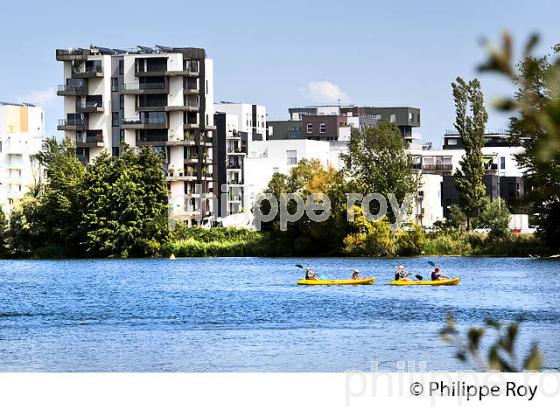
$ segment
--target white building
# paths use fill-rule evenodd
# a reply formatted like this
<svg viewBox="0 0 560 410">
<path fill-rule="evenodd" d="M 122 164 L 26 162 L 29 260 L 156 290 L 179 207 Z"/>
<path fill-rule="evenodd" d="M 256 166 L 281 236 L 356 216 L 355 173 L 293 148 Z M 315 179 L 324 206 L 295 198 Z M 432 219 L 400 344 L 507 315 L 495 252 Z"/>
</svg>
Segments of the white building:
<svg viewBox="0 0 560 410">
<path fill-rule="evenodd" d="M 298 139 L 300 140 L 274 140 L 252 143 L 245 162 L 245 203 L 249 205 L 245 211 L 249 211 L 257 195 L 265 190 L 274 173 L 289 174 L 290 170 L 295 167 L 300 160 L 305 159 L 318 159 L 324 167 L 331 166 L 336 166 L 330 162 L 331 154 L 330 142 Z"/>
<path fill-rule="evenodd" d="M 218 167 L 218 184 L 222 187 L 226 184 L 227 196 L 227 203 L 222 205 L 220 197 L 220 207 L 225 209 L 225 213 L 221 208 L 219 215 L 223 217 L 242 212 L 246 209 L 245 190 L 245 179 L 246 175 L 245 160 L 248 152 L 256 142 L 266 141 L 266 107 L 261 105 L 242 103 L 222 102 L 214 104 L 216 112 L 217 139 L 220 146 L 224 145 L 226 149 L 218 149 L 218 159 L 220 163 Z"/>
<path fill-rule="evenodd" d="M 41 175 L 39 165 L 34 156 L 41 150 L 44 139 L 44 114 L 42 109 L 32 104 L 22 103 L 24 104 L 6 103 L 0 102 L 0 204 L 4 213 L 9 213 L 14 206 L 18 203 L 29 188 L 38 183 Z"/>
<path fill-rule="evenodd" d="M 94 47 L 86 49 L 63 49 L 56 52 L 56 59 L 63 62 L 63 84 L 59 86 L 58 94 L 64 97 L 64 117 L 57 128 L 76 141 L 78 157 L 84 162 L 91 161 L 104 150 L 118 156 L 124 144 L 131 146 L 149 146 L 161 155 L 170 193 L 173 218 L 190 221 L 214 214 L 213 204 L 209 197 L 218 189 L 214 166 L 216 144 L 214 136 L 213 75 L 213 61 L 207 57 L 204 49 L 195 48 L 147 47 L 139 46 L 131 51 Z"/>
</svg>

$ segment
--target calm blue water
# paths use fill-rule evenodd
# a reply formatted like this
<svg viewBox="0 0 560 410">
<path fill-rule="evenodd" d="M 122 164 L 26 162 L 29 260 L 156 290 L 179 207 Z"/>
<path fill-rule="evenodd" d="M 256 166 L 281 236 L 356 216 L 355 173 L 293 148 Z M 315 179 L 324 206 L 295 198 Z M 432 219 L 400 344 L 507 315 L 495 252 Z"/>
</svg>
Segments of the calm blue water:
<svg viewBox="0 0 560 410">
<path fill-rule="evenodd" d="M 466 368 L 453 358 L 454 349 L 440 341 L 437 332 L 442 327 L 446 310 L 452 310 L 461 325 L 477 325 L 488 317 L 503 319 L 525 318 L 521 331 L 520 348 L 525 351 L 534 339 L 540 342 L 547 368 L 560 368 L 560 305 L 560 261 L 542 260 L 482 258 L 431 258 L 449 274 L 462 276 L 462 285 L 454 287 L 393 287 L 385 285 L 397 264 L 404 263 L 411 272 L 429 276 L 430 268 L 425 259 L 318 259 L 207 258 L 201 259 L 151 260 L 9 261 L 0 261 L 0 371 L 342 371 L 350 369 L 369 370 L 372 360 L 378 361 L 381 370 L 396 371 L 398 361 L 426 361 L 429 370 L 458 370 Z M 376 285 L 351 287 L 306 287 L 294 285 L 299 276 L 295 263 L 311 264 L 317 271 L 333 278 L 347 278 L 355 267 L 377 278 Z"/>
</svg>

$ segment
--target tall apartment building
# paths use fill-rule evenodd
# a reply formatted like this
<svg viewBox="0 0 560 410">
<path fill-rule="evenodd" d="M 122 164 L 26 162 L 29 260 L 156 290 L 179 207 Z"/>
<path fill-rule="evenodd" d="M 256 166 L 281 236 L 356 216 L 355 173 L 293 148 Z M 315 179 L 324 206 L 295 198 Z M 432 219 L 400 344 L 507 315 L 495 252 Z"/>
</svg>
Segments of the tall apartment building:
<svg viewBox="0 0 560 410">
<path fill-rule="evenodd" d="M 173 218 L 191 221 L 212 215 L 215 211 L 210 196 L 214 193 L 218 194 L 215 166 L 216 150 L 213 97 L 213 61 L 207 57 L 204 48 L 178 48 L 159 46 L 153 48 L 140 46 L 130 50 L 93 47 L 84 49 L 56 49 L 56 59 L 64 64 L 64 83 L 58 87 L 58 95 L 63 96 L 65 118 L 59 121 L 58 129 L 76 141 L 78 157 L 84 162 L 90 162 L 103 151 L 108 151 L 117 156 L 125 143 L 130 146 L 149 146 L 160 154 L 170 193 L 170 204 Z"/>
<path fill-rule="evenodd" d="M 249 149 L 254 141 L 266 141 L 266 107 L 261 105 L 241 103 L 223 102 L 215 103 L 215 123 L 217 127 L 218 155 L 218 183 L 220 187 L 227 185 L 227 202 L 223 205 L 221 195 L 219 201 L 220 210 L 218 215 L 222 217 L 243 212 L 246 208 L 248 203 L 245 182 L 246 171 L 245 160 Z"/>
<path fill-rule="evenodd" d="M 44 132 L 44 114 L 42 109 L 32 104 L 25 103 L 21 104 L 0 102 L 0 204 L 4 213 L 9 213 L 14 206 L 18 203 L 31 186 L 39 182 L 40 174 L 40 167 L 34 157 L 42 148 Z"/>
</svg>

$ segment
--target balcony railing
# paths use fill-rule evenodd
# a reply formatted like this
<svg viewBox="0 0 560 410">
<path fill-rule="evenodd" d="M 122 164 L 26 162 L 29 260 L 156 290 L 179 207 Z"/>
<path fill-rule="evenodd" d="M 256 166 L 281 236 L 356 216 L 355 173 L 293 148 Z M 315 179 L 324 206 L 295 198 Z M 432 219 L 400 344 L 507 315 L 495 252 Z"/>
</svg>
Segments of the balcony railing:
<svg viewBox="0 0 560 410">
<path fill-rule="evenodd" d="M 103 76 L 103 68 L 101 64 L 94 64 L 96 65 L 83 67 L 79 66 L 75 67 L 72 67 L 72 74 L 74 78 L 82 78 L 99 77 Z"/>
<path fill-rule="evenodd" d="M 122 85 L 122 90 L 125 91 L 152 90 L 165 90 L 167 84 L 163 82 L 159 82 L 157 83 L 126 83 Z"/>
<path fill-rule="evenodd" d="M 93 145 L 102 144 L 103 142 L 103 136 L 101 133 L 93 134 L 94 135 L 88 134 L 82 134 L 80 133 L 76 135 L 76 142 L 78 145 L 85 144 L 89 144 Z"/>
<path fill-rule="evenodd" d="M 156 117 L 152 118 L 148 117 L 144 117 L 142 118 L 138 118 L 132 119 L 128 118 L 124 118 L 121 120 L 121 124 L 124 125 L 166 125 L 167 121 L 166 118 Z"/>
<path fill-rule="evenodd" d="M 86 90 L 86 89 L 85 85 L 58 85 L 58 94 L 61 95 L 67 94 L 70 95 L 74 95 L 85 94 Z"/>
<path fill-rule="evenodd" d="M 58 124 L 57 129 L 62 130 L 80 129 L 86 126 L 86 122 L 84 119 L 76 118 L 71 118 L 69 119 L 62 119 L 58 120 Z"/>
<path fill-rule="evenodd" d="M 90 112 L 103 111 L 102 103 L 95 101 L 87 101 L 83 102 L 80 102 L 76 103 L 76 107 L 77 111 L 86 112 Z"/>
<path fill-rule="evenodd" d="M 427 171 L 452 171 L 454 165 L 450 164 L 423 164 L 422 166 L 422 170 Z"/>
</svg>

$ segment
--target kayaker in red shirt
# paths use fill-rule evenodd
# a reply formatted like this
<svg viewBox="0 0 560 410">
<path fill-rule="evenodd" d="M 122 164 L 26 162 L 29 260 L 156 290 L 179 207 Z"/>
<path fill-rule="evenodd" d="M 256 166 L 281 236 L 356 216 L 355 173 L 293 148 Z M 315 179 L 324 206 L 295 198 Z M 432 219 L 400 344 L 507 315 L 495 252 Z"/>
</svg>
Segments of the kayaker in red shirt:
<svg viewBox="0 0 560 410">
<path fill-rule="evenodd" d="M 432 273 L 431 276 L 431 280 L 434 281 L 448 279 L 448 277 L 440 273 L 441 271 L 439 267 L 436 267 Z"/>
<path fill-rule="evenodd" d="M 358 270 L 354 270 L 353 274 L 352 275 L 352 280 L 356 280 L 360 279 L 359 274 L 360 276 L 360 272 Z"/>
</svg>

